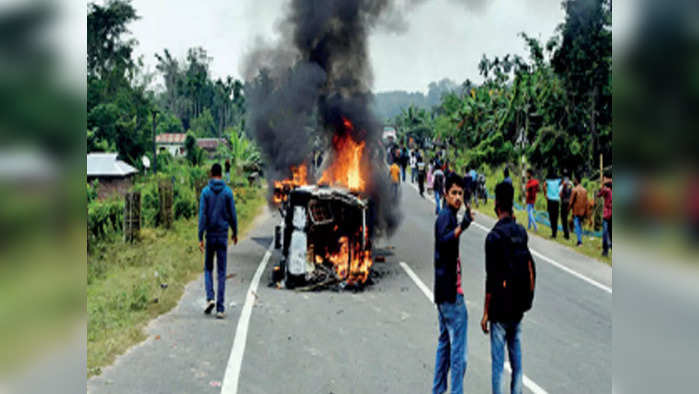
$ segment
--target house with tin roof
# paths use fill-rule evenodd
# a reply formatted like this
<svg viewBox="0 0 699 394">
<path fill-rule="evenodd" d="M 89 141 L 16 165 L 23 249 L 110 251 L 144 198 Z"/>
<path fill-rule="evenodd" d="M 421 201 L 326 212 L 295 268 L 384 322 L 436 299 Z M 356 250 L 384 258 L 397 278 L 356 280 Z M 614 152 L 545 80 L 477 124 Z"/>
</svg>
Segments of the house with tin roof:
<svg viewBox="0 0 699 394">
<path fill-rule="evenodd" d="M 87 153 L 87 182 L 91 183 L 95 180 L 99 181 L 98 194 L 98 198 L 102 199 L 115 194 L 123 195 L 130 189 L 133 184 L 133 177 L 139 172 L 136 168 L 121 160 L 117 159 L 118 153 Z"/>
<path fill-rule="evenodd" d="M 185 155 L 186 151 L 184 145 L 186 137 L 186 133 L 162 133 L 157 135 L 156 136 L 156 147 L 159 153 L 162 150 L 166 150 L 174 157 L 179 157 Z"/>
</svg>

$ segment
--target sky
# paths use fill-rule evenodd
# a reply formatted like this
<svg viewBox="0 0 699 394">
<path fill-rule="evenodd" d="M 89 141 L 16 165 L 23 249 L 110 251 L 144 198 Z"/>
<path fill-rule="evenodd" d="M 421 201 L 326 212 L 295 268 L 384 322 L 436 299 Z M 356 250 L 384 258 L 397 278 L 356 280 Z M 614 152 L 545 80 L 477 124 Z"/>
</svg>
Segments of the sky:
<svg viewBox="0 0 699 394">
<path fill-rule="evenodd" d="M 545 42 L 553 35 L 558 24 L 563 22 L 565 15 L 558 0 L 426 0 L 405 15 L 408 25 L 407 32 L 394 33 L 384 29 L 373 29 L 369 39 L 369 53 L 374 75 L 373 92 L 400 90 L 427 92 L 428 83 L 448 78 L 460 84 L 467 78 L 479 83 L 478 64 L 484 53 L 490 57 L 512 54 L 528 55 L 524 43 L 518 34 L 524 32 Z M 142 56 L 148 70 L 155 71 L 155 53 L 161 53 L 166 47 L 174 57 L 184 59 L 188 48 L 202 46 L 212 59 L 211 72 L 215 78 L 230 75 L 240 79 L 242 60 L 257 40 L 274 41 L 278 36 L 276 28 L 287 0 L 209 0 L 202 2 L 187 0 L 133 0 L 133 5 L 141 19 L 129 25 L 130 31 L 139 43 L 134 54 Z M 484 4 L 475 8 L 466 5 L 470 1 Z"/>
</svg>

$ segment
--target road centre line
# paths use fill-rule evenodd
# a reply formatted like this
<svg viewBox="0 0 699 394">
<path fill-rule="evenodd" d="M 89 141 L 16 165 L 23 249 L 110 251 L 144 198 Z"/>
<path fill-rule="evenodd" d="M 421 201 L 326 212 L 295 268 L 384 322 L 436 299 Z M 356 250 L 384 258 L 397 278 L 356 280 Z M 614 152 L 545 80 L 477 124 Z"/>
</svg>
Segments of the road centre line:
<svg viewBox="0 0 699 394">
<path fill-rule="evenodd" d="M 261 278 L 271 254 L 273 243 L 271 243 L 259 265 L 254 275 L 246 295 L 245 302 L 241 312 L 235 333 L 234 341 L 225 372 L 222 384 L 221 394 L 236 394 L 238 390 L 239 381 L 241 366 L 247 338 L 247 334 L 253 305 L 256 297 L 256 292 Z"/>
<path fill-rule="evenodd" d="M 429 288 L 405 262 L 401 261 L 399 264 L 418 287 L 434 306 L 433 300 L 434 300 L 433 294 Z M 523 382 L 526 387 L 530 389 L 533 393 L 538 394 L 547 394 L 547 391 L 546 391 L 532 380 L 523 374 Z M 509 362 L 505 361 L 505 368 L 511 373 L 511 368 Z"/>
<path fill-rule="evenodd" d="M 550 264 L 592 285 L 610 294 L 613 294 L 612 288 L 604 285 L 584 275 L 579 273 L 548 257 L 534 249 L 530 248 L 532 254 Z M 487 234 L 490 230 L 486 227 L 474 221 L 471 223 Z M 433 198 L 426 197 L 425 199 L 429 201 L 434 205 L 437 205 Z M 411 183 L 407 183 L 412 187 L 419 192 L 418 187 Z"/>
</svg>

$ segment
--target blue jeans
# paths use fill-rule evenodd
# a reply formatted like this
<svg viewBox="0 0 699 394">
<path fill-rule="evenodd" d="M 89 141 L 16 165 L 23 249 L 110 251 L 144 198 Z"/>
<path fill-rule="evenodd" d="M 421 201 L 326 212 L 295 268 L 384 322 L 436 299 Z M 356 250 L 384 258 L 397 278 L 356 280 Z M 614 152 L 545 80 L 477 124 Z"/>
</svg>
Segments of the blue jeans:
<svg viewBox="0 0 699 394">
<path fill-rule="evenodd" d="M 535 218 L 534 213 L 535 212 L 534 208 L 534 204 L 527 204 L 528 221 L 528 225 L 527 229 L 531 229 L 532 224 L 536 232 L 538 229 Z"/>
<path fill-rule="evenodd" d="M 437 215 L 438 214 L 440 210 L 441 199 L 441 195 L 440 191 L 436 190 L 434 192 L 435 201 L 436 209 L 435 211 Z"/>
<path fill-rule="evenodd" d="M 405 182 L 406 174 L 406 167 L 401 166 L 400 169 L 401 167 L 401 176 L 402 182 Z"/>
<path fill-rule="evenodd" d="M 205 277 L 205 286 L 207 301 L 214 300 L 213 279 L 212 275 L 213 267 L 213 260 L 214 254 L 216 254 L 217 266 L 217 285 L 216 312 L 223 312 L 225 304 L 224 300 L 227 260 L 227 238 L 217 238 L 215 239 L 207 239 L 206 243 L 204 275 Z"/>
<path fill-rule="evenodd" d="M 522 394 L 522 379 L 521 342 L 521 322 L 491 322 L 490 328 L 492 371 L 492 390 L 493 394 L 501 394 L 504 362 L 504 355 L 505 345 L 507 345 L 512 372 L 511 383 L 511 394 Z"/>
<path fill-rule="evenodd" d="M 582 244 L 582 223 L 583 217 L 579 216 L 574 216 L 574 224 L 576 236 L 577 236 L 577 240 L 578 244 Z"/>
<path fill-rule="evenodd" d="M 458 394 L 463 393 L 463 381 L 467 365 L 467 329 L 468 315 L 463 296 L 458 294 L 454 303 L 442 303 L 437 305 L 439 320 L 439 334 L 433 384 L 433 393 L 444 393 L 447 389 L 447 374 L 451 368 L 451 393 Z"/>
<path fill-rule="evenodd" d="M 397 199 L 398 197 L 399 183 L 392 183 L 392 190 L 394 198 Z"/>
<path fill-rule="evenodd" d="M 603 219 L 603 255 L 607 255 L 608 253 L 609 248 L 611 248 L 612 234 L 611 235 L 612 224 L 611 219 Z"/>
<path fill-rule="evenodd" d="M 414 183 L 415 183 L 415 181 L 417 173 L 417 168 L 415 167 L 411 167 L 411 182 Z"/>
</svg>

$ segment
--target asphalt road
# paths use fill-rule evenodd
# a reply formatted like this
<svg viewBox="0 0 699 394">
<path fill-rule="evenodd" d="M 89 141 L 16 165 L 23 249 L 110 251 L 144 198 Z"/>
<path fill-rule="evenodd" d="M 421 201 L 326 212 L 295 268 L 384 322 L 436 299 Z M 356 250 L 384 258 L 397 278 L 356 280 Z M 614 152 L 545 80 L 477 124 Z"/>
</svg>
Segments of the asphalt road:
<svg viewBox="0 0 699 394">
<path fill-rule="evenodd" d="M 428 297 L 433 281 L 433 244 L 434 206 L 429 200 L 420 198 L 413 187 L 403 183 L 400 196 L 404 217 L 402 225 L 393 237 L 376 243 L 387 259 L 374 265 L 378 277 L 373 285 L 358 293 L 329 291 L 302 293 L 269 287 L 270 271 L 279 257 L 274 251 L 268 256 L 273 227 L 279 220 L 276 214 L 267 212 L 260 216 L 247 238 L 229 249 L 228 271 L 237 275 L 227 282 L 227 316 L 221 321 L 203 315 L 204 295 L 202 277 L 189 284 L 179 305 L 169 313 L 151 322 L 147 329 L 148 339 L 122 356 L 99 376 L 88 380 L 88 393 L 430 393 L 438 329 L 436 308 Z M 533 309 L 525 317 L 523 325 L 523 359 L 526 392 L 549 393 L 593 393 L 612 392 L 612 271 L 610 267 L 546 240 L 533 236 L 529 240 L 537 261 L 537 291 Z M 484 239 L 494 220 L 477 214 L 477 225 L 472 225 L 461 237 L 462 278 L 469 317 L 468 330 L 468 364 L 464 385 L 467 392 L 490 393 L 490 369 L 489 338 L 480 331 L 484 285 Z M 261 262 L 265 263 L 256 292 L 248 293 Z M 413 279 L 401 262 L 415 274 Z"/>
</svg>

